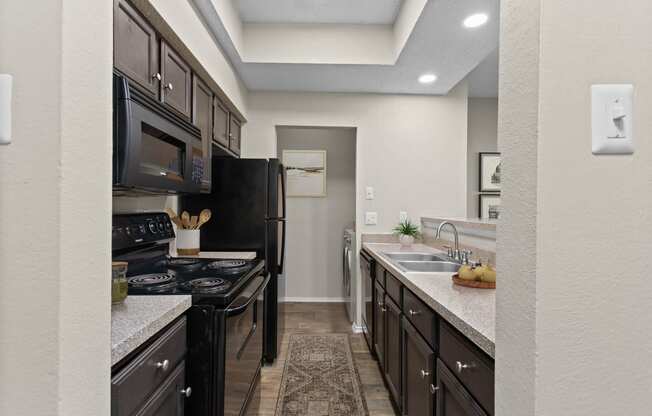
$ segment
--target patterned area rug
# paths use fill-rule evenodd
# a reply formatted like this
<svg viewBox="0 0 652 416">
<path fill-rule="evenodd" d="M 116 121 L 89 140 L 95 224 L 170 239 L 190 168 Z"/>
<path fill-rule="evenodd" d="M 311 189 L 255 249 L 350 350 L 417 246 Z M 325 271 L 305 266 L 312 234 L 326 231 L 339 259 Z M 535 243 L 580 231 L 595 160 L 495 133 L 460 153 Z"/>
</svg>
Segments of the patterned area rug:
<svg viewBox="0 0 652 416">
<path fill-rule="evenodd" d="M 289 342 L 288 351 L 282 379 L 276 411 L 276 416 L 364 416 L 368 414 L 362 393 L 359 378 L 354 364 L 348 334 L 291 334 Z"/>
</svg>

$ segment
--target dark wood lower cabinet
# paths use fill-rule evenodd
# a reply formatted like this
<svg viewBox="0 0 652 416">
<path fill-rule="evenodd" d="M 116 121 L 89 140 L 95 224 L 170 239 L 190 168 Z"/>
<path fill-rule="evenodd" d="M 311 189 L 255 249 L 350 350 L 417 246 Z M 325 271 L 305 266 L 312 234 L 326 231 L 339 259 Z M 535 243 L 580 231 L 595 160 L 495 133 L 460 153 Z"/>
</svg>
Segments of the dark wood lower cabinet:
<svg viewBox="0 0 652 416">
<path fill-rule="evenodd" d="M 437 360 L 437 407 L 436 416 L 488 416 L 485 412 L 442 361 Z"/>
<path fill-rule="evenodd" d="M 435 353 L 413 326 L 407 319 L 402 318 L 402 329 L 403 348 L 402 352 L 403 372 L 403 389 L 402 416 L 432 416 L 434 407 L 436 389 L 434 383 L 434 373 Z"/>
<path fill-rule="evenodd" d="M 388 388 L 396 404 L 401 408 L 401 357 L 402 353 L 401 316 L 401 309 L 387 294 L 385 297 L 385 359 L 385 370 L 384 374 Z"/>
<path fill-rule="evenodd" d="M 376 281 L 375 288 L 375 293 L 374 312 L 375 322 L 373 335 L 374 343 L 374 347 L 378 361 L 384 373 L 385 365 L 385 321 L 386 309 L 384 301 L 385 295 L 384 289 Z"/>
<path fill-rule="evenodd" d="M 183 361 L 174 371 L 162 386 L 154 394 L 146 404 L 142 410 L 138 412 L 138 416 L 183 416 L 184 412 L 186 392 L 185 381 L 185 370 Z"/>
</svg>

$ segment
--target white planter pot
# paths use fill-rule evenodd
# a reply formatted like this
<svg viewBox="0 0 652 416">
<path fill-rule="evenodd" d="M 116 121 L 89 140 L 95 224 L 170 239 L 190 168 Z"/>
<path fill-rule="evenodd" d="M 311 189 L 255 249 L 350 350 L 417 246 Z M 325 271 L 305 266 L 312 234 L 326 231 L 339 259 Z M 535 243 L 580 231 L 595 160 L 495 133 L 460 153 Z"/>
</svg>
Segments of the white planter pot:
<svg viewBox="0 0 652 416">
<path fill-rule="evenodd" d="M 405 246 L 409 246 L 413 244 L 414 242 L 414 238 L 413 236 L 403 235 L 399 235 L 399 241 L 401 245 Z"/>
</svg>

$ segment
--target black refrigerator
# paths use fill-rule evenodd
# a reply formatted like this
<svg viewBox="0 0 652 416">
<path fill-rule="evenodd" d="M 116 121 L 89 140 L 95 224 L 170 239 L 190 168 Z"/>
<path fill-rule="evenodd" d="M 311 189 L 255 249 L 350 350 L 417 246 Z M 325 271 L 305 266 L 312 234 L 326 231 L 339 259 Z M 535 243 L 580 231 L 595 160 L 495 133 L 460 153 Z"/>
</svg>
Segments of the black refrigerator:
<svg viewBox="0 0 652 416">
<path fill-rule="evenodd" d="M 278 275 L 282 273 L 285 250 L 285 169 L 278 159 L 237 159 L 212 157 L 212 189 L 210 194 L 185 195 L 179 198 L 180 210 L 187 210 L 196 215 L 204 208 L 210 208 L 213 215 L 209 222 L 201 227 L 200 247 L 201 251 L 255 251 L 258 257 L 265 260 L 267 271 L 270 275 L 270 280 L 265 292 L 264 337 L 264 357 L 267 362 L 273 362 L 277 355 L 280 338 L 278 334 Z"/>
</svg>

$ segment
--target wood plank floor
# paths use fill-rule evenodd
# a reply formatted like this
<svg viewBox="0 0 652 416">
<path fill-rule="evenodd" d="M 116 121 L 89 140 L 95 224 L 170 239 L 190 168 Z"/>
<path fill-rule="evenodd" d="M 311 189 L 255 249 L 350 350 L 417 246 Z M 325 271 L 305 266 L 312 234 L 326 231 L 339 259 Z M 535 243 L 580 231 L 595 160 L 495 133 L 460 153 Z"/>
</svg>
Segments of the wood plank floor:
<svg viewBox="0 0 652 416">
<path fill-rule="evenodd" d="M 280 305 L 279 316 L 279 322 L 281 341 L 279 356 L 273 365 L 264 366 L 262 370 L 261 393 L 260 405 L 257 413 L 249 413 L 255 415 L 274 416 L 276 408 L 279 390 L 286 358 L 290 333 L 347 333 L 350 337 L 355 362 L 360 378 L 370 416 L 396 416 L 390 401 L 388 389 L 387 391 L 377 364 L 370 354 L 362 334 L 353 334 L 342 303 L 285 303 Z"/>
</svg>

